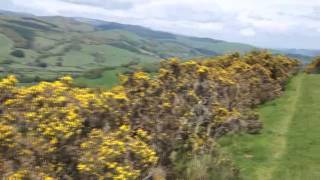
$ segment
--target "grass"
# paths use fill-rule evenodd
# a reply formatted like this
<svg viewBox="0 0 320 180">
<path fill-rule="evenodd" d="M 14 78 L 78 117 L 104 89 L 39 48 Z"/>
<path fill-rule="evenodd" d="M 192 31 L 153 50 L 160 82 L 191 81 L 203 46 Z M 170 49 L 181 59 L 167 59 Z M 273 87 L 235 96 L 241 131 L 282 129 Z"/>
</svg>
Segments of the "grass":
<svg viewBox="0 0 320 180">
<path fill-rule="evenodd" d="M 82 77 L 75 79 L 75 83 L 79 85 L 86 85 L 90 87 L 97 87 L 110 88 L 118 84 L 119 83 L 118 78 L 118 74 L 123 72 L 124 69 L 122 68 L 118 68 L 114 70 L 108 70 L 103 73 L 102 77 L 95 79 L 90 79 Z"/>
<path fill-rule="evenodd" d="M 68 52 L 64 57 L 65 61 L 64 59 L 63 65 L 66 66 L 71 66 L 75 67 L 79 66 L 83 66 L 87 64 L 89 64 L 93 62 L 93 57 L 88 54 L 83 53 L 78 51 L 70 51 L 72 52 Z"/>
<path fill-rule="evenodd" d="M 255 48 L 252 46 L 239 43 L 218 42 L 215 43 L 198 40 L 191 39 L 187 37 L 179 37 L 179 42 L 181 42 L 192 45 L 193 47 L 202 48 L 209 50 L 214 51 L 221 54 L 228 53 L 236 51 L 243 52 L 247 52 Z"/>
<path fill-rule="evenodd" d="M 264 124 L 264 128 L 261 134 L 257 135 L 250 135 L 246 134 L 238 135 L 230 135 L 223 138 L 219 141 L 225 151 L 229 153 L 235 161 L 237 165 L 241 170 L 242 179 L 251 180 L 261 179 L 266 180 L 272 179 L 287 180 L 312 180 L 320 178 L 320 134 L 318 130 L 320 126 L 320 75 L 307 75 L 301 74 L 291 80 L 284 95 L 280 98 L 271 102 L 265 104 L 258 109 L 259 113 Z"/>
<path fill-rule="evenodd" d="M 155 62 L 159 61 L 159 59 L 151 56 L 143 55 L 131 52 L 127 50 L 107 45 L 85 45 L 81 47 L 83 47 L 82 52 L 87 53 L 101 53 L 102 55 L 105 59 L 105 65 L 112 66 L 118 66 L 131 62 L 131 61 L 136 59 L 140 61 L 141 62 Z"/>
<path fill-rule="evenodd" d="M 298 180 L 302 179 L 307 180 L 311 180 L 320 179 L 320 135 L 319 131 L 320 123 L 320 75 L 308 75 L 303 80 L 302 84 L 301 95 L 296 106 L 296 110 L 290 124 L 288 133 L 287 134 L 287 150 L 284 154 L 281 161 L 275 169 L 273 176 L 273 179 L 277 178 L 278 179 Z"/>
<path fill-rule="evenodd" d="M 11 47 L 12 49 L 13 43 L 13 42 L 5 36 L 1 34 L 0 35 L 0 60 L 3 60 L 5 56 L 6 57 L 10 52 Z"/>
<path fill-rule="evenodd" d="M 48 39 L 38 36 L 34 38 L 33 47 L 36 51 L 38 51 L 50 49 L 50 48 L 55 46 L 55 41 L 53 40 Z"/>
</svg>

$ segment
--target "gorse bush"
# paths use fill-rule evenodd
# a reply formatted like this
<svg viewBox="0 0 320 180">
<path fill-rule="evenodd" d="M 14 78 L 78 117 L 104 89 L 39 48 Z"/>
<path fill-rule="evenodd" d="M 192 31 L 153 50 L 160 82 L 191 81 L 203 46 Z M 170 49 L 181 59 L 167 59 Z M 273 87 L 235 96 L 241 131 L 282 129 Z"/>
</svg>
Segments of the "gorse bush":
<svg viewBox="0 0 320 180">
<path fill-rule="evenodd" d="M 78 179 L 80 177 L 84 179 L 92 178 L 97 179 L 111 177 L 115 179 L 134 179 L 144 173 L 144 169 L 149 166 L 152 166 L 157 160 L 155 153 L 146 143 L 149 137 L 146 132 L 141 129 L 132 132 L 126 125 L 124 121 L 119 120 L 114 116 L 112 110 L 121 109 L 126 99 L 125 93 L 119 91 L 115 94 L 109 92 L 99 93 L 95 93 L 88 89 L 84 89 L 74 88 L 70 86 L 71 78 L 65 77 L 58 81 L 52 83 L 42 82 L 37 85 L 29 87 L 18 88 L 14 86 L 16 82 L 15 78 L 11 76 L 0 83 L 2 107 L 3 113 L 1 116 L 1 150 L 1 167 L 7 167 L 0 170 L 3 174 L 12 172 L 12 177 L 21 176 L 32 179 L 48 177 L 61 179 L 70 178 Z M 113 124 L 107 124 L 103 122 L 106 117 L 115 118 Z M 102 130 L 109 127 L 108 131 Z M 117 107 L 110 107 L 117 104 Z"/>
<path fill-rule="evenodd" d="M 12 75 L 0 81 L 0 173 L 12 178 L 31 179 L 126 179 L 182 179 L 186 177 L 201 178 L 211 178 L 215 172 L 220 172 L 214 176 L 229 179 L 236 179 L 238 172 L 231 162 L 219 153 L 215 139 L 229 132 L 244 131 L 250 133 L 258 133 L 262 126 L 252 108 L 257 105 L 280 95 L 284 84 L 289 77 L 297 71 L 298 62 L 283 56 L 273 56 L 266 52 L 252 52 L 241 57 L 238 53 L 197 61 L 179 62 L 178 58 L 162 62 L 157 76 L 151 78 L 146 72 L 136 72 L 129 75 L 121 76 L 121 84 L 108 91 L 99 89 L 78 88 L 73 85 L 72 78 L 64 77 L 54 82 L 44 82 L 28 87 L 22 87 L 16 86 L 17 80 Z M 198 175 L 196 169 L 189 167 L 198 164 L 201 169 Z"/>
<path fill-rule="evenodd" d="M 320 57 L 316 57 L 311 63 L 306 66 L 305 71 L 306 73 L 313 74 L 320 73 Z"/>
</svg>

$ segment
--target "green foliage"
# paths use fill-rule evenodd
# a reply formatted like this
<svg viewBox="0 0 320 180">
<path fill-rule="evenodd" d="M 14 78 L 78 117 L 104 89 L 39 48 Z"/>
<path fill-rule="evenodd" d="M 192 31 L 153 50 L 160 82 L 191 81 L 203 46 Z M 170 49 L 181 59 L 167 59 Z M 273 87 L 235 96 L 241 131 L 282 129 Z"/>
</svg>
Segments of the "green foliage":
<svg viewBox="0 0 320 180">
<path fill-rule="evenodd" d="M 191 159 L 189 158 L 184 159 L 183 157 L 175 161 L 175 170 L 179 176 L 177 179 L 185 180 L 183 179 L 194 180 L 204 179 L 209 180 L 239 180 L 239 171 L 230 159 L 225 155 L 221 153 L 218 147 L 213 151 L 207 154 L 193 156 Z"/>
<path fill-rule="evenodd" d="M 37 65 L 39 67 L 44 68 L 48 67 L 48 64 L 44 62 L 38 62 Z"/>
</svg>

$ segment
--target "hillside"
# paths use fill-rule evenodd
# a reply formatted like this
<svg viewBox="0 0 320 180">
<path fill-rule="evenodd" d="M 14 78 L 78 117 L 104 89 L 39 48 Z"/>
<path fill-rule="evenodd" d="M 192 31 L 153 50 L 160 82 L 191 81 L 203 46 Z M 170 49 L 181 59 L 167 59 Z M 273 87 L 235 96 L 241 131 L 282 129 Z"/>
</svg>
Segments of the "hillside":
<svg viewBox="0 0 320 180">
<path fill-rule="evenodd" d="M 305 56 L 313 57 L 318 56 L 320 55 L 320 50 L 316 49 L 278 49 L 281 51 L 287 54 L 297 54 Z"/>
<path fill-rule="evenodd" d="M 283 54 L 284 54 L 289 57 L 293 58 L 298 59 L 305 65 L 310 63 L 314 58 L 316 56 L 311 56 L 299 54 L 288 54 L 284 52 Z"/>
<path fill-rule="evenodd" d="M 299 59 L 303 64 L 309 64 L 313 59 L 315 57 L 320 55 L 320 50 L 306 49 L 273 49 L 272 52 L 276 54 L 282 54 L 290 57 L 293 58 Z"/>
<path fill-rule="evenodd" d="M 2 11 L 0 17 L 0 59 L 1 67 L 0 71 L 2 76 L 10 73 L 16 74 L 21 81 L 28 82 L 53 79 L 64 74 L 71 74 L 75 76 L 86 76 L 77 80 L 85 84 L 98 85 L 101 80 L 108 74 L 108 79 L 116 79 L 117 72 L 129 72 L 135 69 L 146 67 L 150 69 L 155 68 L 157 63 L 162 59 L 173 57 L 188 58 L 212 56 L 228 52 L 237 51 L 244 52 L 252 50 L 254 46 L 204 38 L 189 37 L 151 30 L 143 27 L 79 18 L 53 17 L 36 17 L 36 16 Z M 110 85 L 114 84 L 114 81 L 110 81 Z"/>
</svg>

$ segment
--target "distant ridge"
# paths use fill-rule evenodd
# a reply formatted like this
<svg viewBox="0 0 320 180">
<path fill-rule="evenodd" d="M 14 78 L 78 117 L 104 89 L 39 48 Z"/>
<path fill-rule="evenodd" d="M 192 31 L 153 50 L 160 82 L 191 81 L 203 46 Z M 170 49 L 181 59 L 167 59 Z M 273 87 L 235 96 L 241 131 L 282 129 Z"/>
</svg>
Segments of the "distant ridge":
<svg viewBox="0 0 320 180">
<path fill-rule="evenodd" d="M 242 53 L 250 51 L 258 48 L 247 44 L 236 43 L 202 37 L 194 37 L 159 31 L 140 26 L 85 18 L 73 17 L 51 16 L 37 16 L 28 14 L 5 11 L 0 11 L 0 63 L 2 68 L 0 71 L 0 76 L 4 76 L 8 74 L 16 74 L 21 82 L 31 82 L 43 80 L 53 80 L 64 74 L 71 74 L 77 77 L 93 80 L 95 84 L 100 84 L 105 81 L 96 79 L 103 78 L 113 82 L 117 80 L 117 74 L 131 72 L 139 69 L 143 69 L 149 71 L 155 71 L 158 65 L 161 60 L 176 57 L 183 59 L 198 58 L 221 55 L 227 53 L 231 53 L 236 51 Z M 275 53 L 291 54 L 298 58 L 303 58 L 305 62 L 309 61 L 309 57 L 299 51 L 292 53 L 279 51 Z"/>
</svg>

